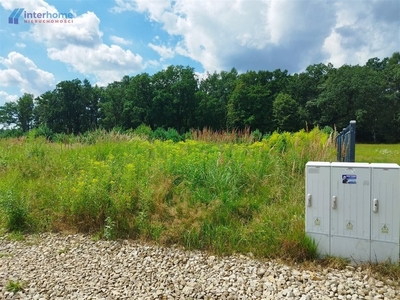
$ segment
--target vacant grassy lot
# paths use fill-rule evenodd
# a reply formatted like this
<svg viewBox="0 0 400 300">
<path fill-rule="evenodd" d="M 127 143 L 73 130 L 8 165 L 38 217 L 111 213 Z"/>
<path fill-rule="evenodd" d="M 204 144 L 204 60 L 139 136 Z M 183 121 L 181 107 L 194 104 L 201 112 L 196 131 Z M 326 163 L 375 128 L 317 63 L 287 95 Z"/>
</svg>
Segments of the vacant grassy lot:
<svg viewBox="0 0 400 300">
<path fill-rule="evenodd" d="M 189 140 L 177 143 L 146 140 L 138 137 L 111 136 L 90 144 L 76 143 L 50 143 L 41 138 L 8 139 L 0 141 L 0 226 L 9 231 L 35 232 L 48 231 L 71 231 L 88 232 L 100 238 L 130 238 L 151 240 L 164 245 L 179 244 L 191 249 L 209 250 L 221 254 L 251 252 L 258 257 L 284 257 L 297 260 L 315 257 L 315 247 L 304 234 L 304 168 L 307 161 L 315 160 L 331 161 L 336 155 L 328 136 L 317 129 L 309 133 L 301 132 L 293 134 L 274 134 L 260 142 L 250 143 L 209 142 Z"/>
</svg>

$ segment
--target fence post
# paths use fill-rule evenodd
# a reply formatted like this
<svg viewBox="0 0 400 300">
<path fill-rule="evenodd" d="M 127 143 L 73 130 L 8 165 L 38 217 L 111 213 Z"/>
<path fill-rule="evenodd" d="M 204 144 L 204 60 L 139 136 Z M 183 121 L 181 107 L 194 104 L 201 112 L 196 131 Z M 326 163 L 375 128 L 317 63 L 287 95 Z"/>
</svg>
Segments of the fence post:
<svg viewBox="0 0 400 300">
<path fill-rule="evenodd" d="M 342 155 L 342 138 L 344 131 L 344 129 L 337 135 L 336 140 L 337 156 L 337 161 L 339 161 L 339 162 L 343 160 Z"/>
<path fill-rule="evenodd" d="M 356 129 L 356 122 L 355 120 L 351 120 L 349 125 L 350 135 L 349 156 L 349 162 L 355 162 L 355 147 Z"/>
</svg>

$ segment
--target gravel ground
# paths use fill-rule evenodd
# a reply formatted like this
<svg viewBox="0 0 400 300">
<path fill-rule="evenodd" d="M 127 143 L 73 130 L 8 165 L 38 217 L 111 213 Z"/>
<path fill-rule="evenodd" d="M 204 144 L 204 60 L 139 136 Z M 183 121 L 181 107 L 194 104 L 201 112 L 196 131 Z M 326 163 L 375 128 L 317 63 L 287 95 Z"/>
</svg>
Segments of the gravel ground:
<svg viewBox="0 0 400 300">
<path fill-rule="evenodd" d="M 242 255 L 225 257 L 216 257 L 199 251 L 185 251 L 175 248 L 166 248 L 129 241 L 94 241 L 88 236 L 76 235 L 44 234 L 39 236 L 31 236 L 20 242 L 0 238 L 0 299 L 7 299 L 303 299 L 400 299 L 400 287 L 390 282 L 383 282 L 375 278 L 366 270 L 349 266 L 344 270 L 326 269 L 320 272 L 287 266 L 274 261 L 260 261 Z M 7 287 L 11 281 L 23 284 L 23 290 L 16 293 L 8 292 Z"/>
</svg>

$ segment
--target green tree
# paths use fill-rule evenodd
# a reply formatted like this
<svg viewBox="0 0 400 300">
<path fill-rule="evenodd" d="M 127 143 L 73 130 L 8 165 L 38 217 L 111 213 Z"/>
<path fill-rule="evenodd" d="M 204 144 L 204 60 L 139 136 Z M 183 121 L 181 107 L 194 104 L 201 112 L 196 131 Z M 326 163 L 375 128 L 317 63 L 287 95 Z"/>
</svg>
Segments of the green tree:
<svg viewBox="0 0 400 300">
<path fill-rule="evenodd" d="M 84 132 L 91 128 L 95 128 L 98 117 L 97 112 L 97 106 L 98 96 L 95 95 L 89 81 L 85 79 L 83 83 L 78 79 L 68 81 L 62 81 L 58 83 L 53 91 L 46 92 L 35 99 L 34 118 L 36 125 L 44 125 L 50 129 L 55 133 L 71 133 L 76 134 Z"/>
<path fill-rule="evenodd" d="M 380 74 L 383 76 L 384 81 L 385 85 L 384 90 L 384 104 L 387 111 L 386 120 L 387 124 L 382 131 L 383 141 L 388 142 L 400 142 L 400 52 L 396 52 L 388 59 L 386 64 L 385 62 L 385 67 Z"/>
<path fill-rule="evenodd" d="M 200 128 L 207 127 L 211 128 L 213 130 L 221 130 L 226 129 L 227 123 L 227 107 L 229 99 L 235 87 L 235 82 L 238 76 L 237 70 L 233 68 L 230 72 L 222 71 L 219 73 L 207 74 L 206 78 L 200 81 L 200 85 L 199 90 L 196 95 L 198 106 L 196 117 L 197 121 L 195 125 Z"/>
<path fill-rule="evenodd" d="M 98 127 L 99 111 L 98 105 L 101 91 L 98 86 L 92 87 L 88 79 L 84 79 L 83 83 L 81 87 L 81 100 L 84 107 L 82 111 L 83 114 L 81 120 L 81 126 L 80 131 L 83 132 L 94 129 Z"/>
<path fill-rule="evenodd" d="M 153 128 L 161 127 L 166 128 L 174 128 L 182 133 L 190 129 L 195 122 L 195 113 L 197 106 L 195 95 L 197 88 L 198 82 L 193 68 L 180 66 L 169 66 L 168 68 L 157 73 L 152 76 L 152 82 L 154 89 L 154 94 L 151 113 L 152 125 Z"/>
<path fill-rule="evenodd" d="M 383 78 L 379 72 L 370 67 L 352 66 L 345 65 L 330 74 L 325 83 L 324 88 L 318 99 L 318 105 L 322 112 L 320 124 L 323 125 L 335 126 L 340 129 L 347 126 L 350 120 L 356 119 L 357 123 L 357 136 L 359 140 L 378 141 L 380 133 L 384 127 L 388 125 L 388 115 L 392 109 L 384 104 L 386 103 L 384 96 L 385 84 Z"/>
<path fill-rule="evenodd" d="M 101 120 L 101 126 L 106 129 L 109 130 L 116 127 L 123 127 L 123 118 L 124 102 L 125 98 L 124 96 L 126 87 L 129 83 L 125 80 L 125 82 L 120 82 L 116 81 L 108 85 L 101 95 L 99 105 L 99 112 Z"/>
<path fill-rule="evenodd" d="M 33 94 L 24 93 L 24 95 L 18 99 L 16 107 L 17 113 L 17 126 L 19 126 L 22 131 L 25 132 L 29 131 L 33 126 L 33 118 L 34 100 L 33 102 L 34 97 Z"/>
<path fill-rule="evenodd" d="M 151 78 L 148 73 L 143 73 L 138 75 L 131 78 L 124 95 L 123 114 L 122 118 L 124 128 L 137 128 L 139 125 L 144 124 L 150 125 L 151 121 L 150 118 L 150 114 L 152 106 L 152 101 L 154 93 L 153 91 L 153 87 L 151 83 Z"/>
<path fill-rule="evenodd" d="M 235 87 L 228 102 L 227 117 L 227 124 L 229 128 L 237 128 L 241 129 L 248 127 L 252 130 L 258 129 L 264 132 L 274 131 L 273 104 L 275 97 L 286 87 L 288 80 L 287 71 L 276 70 L 272 72 L 266 71 L 260 71 L 257 73 L 252 70 L 240 75 L 236 81 Z"/>
<path fill-rule="evenodd" d="M 390 59 L 386 58 L 381 61 L 379 58 L 375 57 L 376 58 L 372 58 L 367 61 L 366 66 L 367 67 L 374 69 L 376 71 L 383 71 L 386 67 Z"/>
<path fill-rule="evenodd" d="M 38 97 L 34 99 L 34 104 L 35 104 L 33 113 L 34 117 L 34 123 L 38 126 L 43 125 L 49 128 L 55 132 L 62 132 L 63 128 L 62 124 L 63 120 L 60 112 L 58 108 L 57 97 L 56 99 L 54 91 L 47 91 Z"/>
<path fill-rule="evenodd" d="M 16 102 L 6 102 L 4 106 L 0 106 L 0 122 L 4 127 L 9 128 L 17 124 L 18 120 L 18 107 Z"/>
<path fill-rule="evenodd" d="M 300 122 L 304 125 L 306 124 L 312 127 L 319 124 L 321 117 L 321 111 L 318 105 L 318 98 L 325 83 L 330 73 L 334 70 L 332 64 L 328 64 L 326 65 L 321 63 L 319 64 L 315 64 L 308 66 L 304 72 L 291 76 L 287 89 L 287 93 L 291 95 L 294 100 L 299 104 L 300 108 L 299 112 L 300 114 Z"/>
<path fill-rule="evenodd" d="M 62 124 L 64 128 L 64 132 L 77 134 L 86 131 L 87 127 L 85 125 L 86 110 L 87 104 L 85 100 L 82 96 L 82 83 L 79 79 L 75 79 L 70 81 L 63 81 L 57 84 L 55 91 L 56 102 L 60 105 L 58 108 L 60 117 L 61 115 L 63 120 Z"/>
<path fill-rule="evenodd" d="M 301 119 L 300 108 L 299 104 L 288 94 L 280 93 L 276 98 L 273 104 L 273 114 L 277 128 L 278 130 L 283 131 L 294 132 L 300 130 L 302 127 L 300 120 Z"/>
</svg>

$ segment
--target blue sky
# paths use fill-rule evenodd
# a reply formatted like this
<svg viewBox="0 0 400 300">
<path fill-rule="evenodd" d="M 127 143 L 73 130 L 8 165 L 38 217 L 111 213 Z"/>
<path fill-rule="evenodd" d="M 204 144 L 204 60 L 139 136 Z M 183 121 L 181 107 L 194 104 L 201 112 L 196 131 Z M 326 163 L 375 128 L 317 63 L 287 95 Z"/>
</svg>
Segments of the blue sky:
<svg viewBox="0 0 400 300">
<path fill-rule="evenodd" d="M 287 69 L 291 73 L 303 71 L 309 64 L 330 62 L 336 67 L 346 64 L 364 64 L 369 58 L 376 57 L 382 59 L 400 50 L 400 1 L 396 0 L 201 0 L 107 0 L 103 1 L 87 0 L 0 0 L 0 106 L 9 101 L 15 101 L 25 92 L 39 95 L 49 90 L 53 90 L 59 81 L 88 78 L 92 84 L 106 85 L 127 75 L 131 76 L 145 72 L 153 74 L 172 64 L 193 67 L 200 77 L 204 73 L 224 70 L 228 71 L 234 66 L 238 71 Z M 24 23 L 24 13 L 19 19 L 19 24 L 8 24 L 9 16 L 15 8 L 24 8 L 25 12 L 73 13 L 72 23 L 60 24 L 40 24 Z"/>
</svg>

